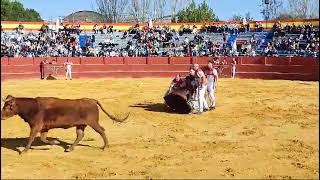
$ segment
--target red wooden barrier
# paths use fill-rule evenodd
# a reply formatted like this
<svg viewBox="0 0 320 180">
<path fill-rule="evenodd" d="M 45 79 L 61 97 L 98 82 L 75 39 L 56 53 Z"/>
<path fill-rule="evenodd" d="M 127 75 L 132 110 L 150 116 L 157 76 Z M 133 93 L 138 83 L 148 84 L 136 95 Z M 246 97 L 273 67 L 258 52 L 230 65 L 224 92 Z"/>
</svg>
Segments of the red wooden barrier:
<svg viewBox="0 0 320 180">
<path fill-rule="evenodd" d="M 213 60 L 213 57 L 192 57 L 192 64 L 198 63 L 196 64 L 202 64 L 206 65 L 207 64 L 209 60 Z"/>
<path fill-rule="evenodd" d="M 304 66 L 292 66 L 274 65 L 237 65 L 236 67 L 236 71 L 243 72 L 272 72 L 291 73 L 303 73 L 312 72 L 312 67 Z"/>
<path fill-rule="evenodd" d="M 191 57 L 170 57 L 169 60 L 170 64 L 192 64 L 191 59 Z"/>
<path fill-rule="evenodd" d="M 170 77 L 178 73 L 185 75 L 188 74 L 188 69 L 192 63 L 190 62 L 206 65 L 207 61 L 211 57 L 186 57 L 182 58 L 178 57 L 170 57 L 172 58 L 163 57 L 155 58 L 151 57 L 147 58 L 124 58 L 120 57 L 112 58 L 108 57 L 104 58 L 72 58 L 56 58 L 59 65 L 66 61 L 72 62 L 74 63 L 73 72 L 80 77 L 104 77 L 108 76 L 113 77 Z M 282 58 L 269 57 L 265 59 L 262 57 L 239 57 L 241 58 L 235 58 L 241 61 L 236 67 L 237 77 L 244 78 L 280 79 L 303 80 L 319 80 L 319 65 L 315 58 L 305 58 L 298 57 L 292 58 L 291 64 L 289 66 L 290 58 Z M 1 79 L 15 79 L 32 77 L 39 78 L 40 71 L 39 64 L 44 58 L 1 58 Z M 231 66 L 230 65 L 233 57 L 220 57 L 219 61 L 226 60 L 228 65 L 225 66 L 223 71 L 221 77 L 230 77 Z M 64 70 L 60 70 L 58 74 L 64 75 Z M 50 72 L 45 68 L 46 74 Z M 47 60 L 51 61 L 52 57 Z M 266 65 L 263 64 L 266 60 Z"/>
<path fill-rule="evenodd" d="M 104 57 L 104 63 L 107 64 L 116 64 L 121 65 L 119 64 L 124 64 L 124 58 L 122 57 Z"/>
<path fill-rule="evenodd" d="M 53 63 L 51 62 L 56 61 L 58 64 L 57 58 L 55 57 L 34 57 L 33 60 L 33 64 L 36 65 L 40 65 L 41 61 L 46 60 L 50 63 Z"/>
<path fill-rule="evenodd" d="M 24 73 L 39 72 L 40 70 L 40 66 L 38 65 L 27 65 L 23 66 L 1 66 L 1 73 Z"/>
<path fill-rule="evenodd" d="M 319 58 L 311 57 L 292 57 L 291 60 L 290 65 L 304 65 L 309 66 L 316 65 L 318 64 L 316 60 Z"/>
<path fill-rule="evenodd" d="M 67 62 L 72 62 L 74 64 L 81 64 L 81 61 L 79 57 L 68 57 L 67 60 Z M 61 61 L 65 62 L 65 59 L 61 60 Z"/>
<path fill-rule="evenodd" d="M 9 58 L 9 65 L 33 65 L 33 58 Z"/>
<path fill-rule="evenodd" d="M 169 58 L 167 57 L 148 57 L 147 60 L 148 64 L 169 64 Z"/>
<path fill-rule="evenodd" d="M 288 57 L 280 57 L 282 58 L 276 57 L 267 57 L 266 60 L 266 65 L 289 65 L 290 61 L 290 58 Z"/>
<path fill-rule="evenodd" d="M 220 57 L 219 60 L 221 62 L 225 61 L 227 64 L 231 65 L 231 64 L 234 58 L 236 60 L 237 64 L 240 64 L 241 62 L 241 57 Z"/>
<path fill-rule="evenodd" d="M 129 58 L 124 58 L 124 61 L 128 64 L 147 64 L 147 58 L 145 57 L 131 57 Z"/>
<path fill-rule="evenodd" d="M 108 71 L 111 72 L 160 72 L 179 72 L 188 71 L 189 66 L 191 65 L 174 65 L 176 66 L 168 65 L 159 65 L 161 64 L 155 65 L 120 65 L 112 64 L 114 65 L 108 64 L 110 65 L 85 65 L 73 66 L 73 72 L 96 72 L 96 73 Z"/>
<path fill-rule="evenodd" d="M 41 57 L 34 57 L 33 60 L 33 64 L 36 65 L 40 65 L 41 61 L 45 60 L 46 58 L 49 62 L 51 61 L 47 59 L 49 58 Z"/>
<path fill-rule="evenodd" d="M 1 57 L 1 66 L 5 65 L 9 65 L 9 58 L 7 57 Z"/>
<path fill-rule="evenodd" d="M 259 56 L 261 57 L 241 57 L 241 63 L 244 64 L 265 64 L 265 57 L 263 56 Z"/>
<path fill-rule="evenodd" d="M 82 64 L 104 64 L 104 60 L 103 57 L 86 57 L 84 58 L 80 58 L 81 65 Z"/>
<path fill-rule="evenodd" d="M 57 64 L 63 64 L 69 61 L 67 60 L 72 57 L 58 57 L 56 58 Z M 79 63 L 75 63 L 73 62 L 71 63 L 78 64 L 81 62 L 79 60 Z"/>
<path fill-rule="evenodd" d="M 292 74 L 276 73 L 240 73 L 236 74 L 236 77 L 242 78 L 257 79 L 276 79 L 293 80 L 297 80 L 310 81 L 314 81 L 314 76 L 310 74 L 298 74 L 290 73 Z"/>
</svg>

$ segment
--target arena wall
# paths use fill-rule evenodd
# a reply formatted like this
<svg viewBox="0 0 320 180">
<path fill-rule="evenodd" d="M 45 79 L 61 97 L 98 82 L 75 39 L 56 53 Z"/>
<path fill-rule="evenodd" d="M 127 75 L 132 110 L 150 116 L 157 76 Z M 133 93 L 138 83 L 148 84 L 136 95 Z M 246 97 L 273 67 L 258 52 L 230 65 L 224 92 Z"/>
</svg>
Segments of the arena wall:
<svg viewBox="0 0 320 180">
<path fill-rule="evenodd" d="M 58 62 L 53 66 L 62 66 L 64 62 L 71 62 L 74 64 L 73 69 L 73 78 L 90 78 L 113 77 L 171 77 L 178 73 L 184 75 L 188 74 L 188 69 L 192 63 L 197 63 L 204 66 L 212 57 L 147 57 L 134 57 L 126 58 L 118 57 L 114 58 L 106 57 L 87 57 L 83 58 L 75 57 L 68 57 L 64 58 L 60 57 L 48 57 L 48 61 L 56 60 Z M 238 63 L 236 67 L 236 77 L 241 78 L 278 79 L 313 81 L 319 81 L 319 62 L 318 58 L 310 57 L 235 57 Z M 11 58 L 3 57 L 1 60 L 1 80 L 14 79 L 40 78 L 40 62 L 46 58 Z M 222 69 L 221 77 L 231 77 L 231 62 L 233 57 L 220 57 L 220 61 L 226 60 L 227 64 Z M 45 70 L 46 75 L 54 73 L 48 69 L 54 65 L 47 63 Z M 65 72 L 63 68 L 57 71 L 61 79 Z"/>
</svg>

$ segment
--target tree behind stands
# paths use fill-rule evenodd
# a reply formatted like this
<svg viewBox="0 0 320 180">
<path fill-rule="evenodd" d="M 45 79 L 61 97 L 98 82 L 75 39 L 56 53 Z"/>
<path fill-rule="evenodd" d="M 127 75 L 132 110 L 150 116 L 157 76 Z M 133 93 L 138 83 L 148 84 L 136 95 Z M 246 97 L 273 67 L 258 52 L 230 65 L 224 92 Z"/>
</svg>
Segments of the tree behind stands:
<svg viewBox="0 0 320 180">
<path fill-rule="evenodd" d="M 43 21 L 40 16 L 38 12 L 33 9 L 29 9 L 27 8 L 25 9 L 21 3 L 17 1 L 1 0 L 1 21 Z"/>
<path fill-rule="evenodd" d="M 262 13 L 265 20 L 269 20 L 276 19 L 274 20 L 293 19 L 302 19 L 315 18 L 319 18 L 319 0 L 269 0 L 269 4 L 267 5 L 266 5 L 264 0 L 263 0 L 261 5 L 262 9 Z"/>
<path fill-rule="evenodd" d="M 255 20 L 253 18 L 250 14 L 250 12 L 248 12 L 244 14 L 246 15 L 242 16 L 241 14 L 235 14 L 228 20 L 231 21 L 241 21 L 244 16 L 248 22 L 249 21 Z"/>
<path fill-rule="evenodd" d="M 206 1 L 207 0 L 203 0 L 203 2 L 197 8 L 195 3 L 194 0 L 192 0 L 191 4 L 185 9 L 179 11 L 177 15 L 178 15 L 178 22 L 205 22 L 218 21 L 218 19 L 215 15 L 213 11 L 209 6 Z"/>
</svg>

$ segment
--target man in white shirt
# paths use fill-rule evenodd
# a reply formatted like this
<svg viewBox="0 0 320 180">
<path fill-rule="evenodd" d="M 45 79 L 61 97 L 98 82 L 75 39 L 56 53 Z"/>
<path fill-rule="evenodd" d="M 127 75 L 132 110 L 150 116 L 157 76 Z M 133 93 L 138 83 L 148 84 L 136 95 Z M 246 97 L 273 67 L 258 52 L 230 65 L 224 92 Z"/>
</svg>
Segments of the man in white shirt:
<svg viewBox="0 0 320 180">
<path fill-rule="evenodd" d="M 71 62 L 66 62 L 67 63 L 64 63 L 65 68 L 66 66 L 66 80 L 70 79 L 71 81 L 72 79 L 72 67 L 73 63 Z"/>
<path fill-rule="evenodd" d="M 207 87 L 207 78 L 206 78 L 204 73 L 201 69 L 198 64 L 194 64 L 193 66 L 193 70 L 194 68 L 196 74 L 196 78 L 198 78 L 200 83 L 198 89 L 197 88 L 198 96 L 199 106 L 199 110 L 198 114 L 201 115 L 204 111 L 209 109 L 205 98 L 205 94 Z"/>
<path fill-rule="evenodd" d="M 207 90 L 210 101 L 210 105 L 209 110 L 214 110 L 216 105 L 215 98 L 214 94 L 217 86 L 218 77 L 218 73 L 216 69 L 213 66 L 213 65 L 212 61 L 209 61 L 206 69 L 205 74 L 207 78 L 208 84 Z"/>
<path fill-rule="evenodd" d="M 110 53 L 111 58 L 112 57 L 115 57 L 116 55 L 116 53 L 113 49 Z"/>
<path fill-rule="evenodd" d="M 233 79 L 235 78 L 236 70 L 236 66 L 237 62 L 236 61 L 234 57 L 231 63 L 232 67 L 232 70 L 231 75 Z"/>
</svg>

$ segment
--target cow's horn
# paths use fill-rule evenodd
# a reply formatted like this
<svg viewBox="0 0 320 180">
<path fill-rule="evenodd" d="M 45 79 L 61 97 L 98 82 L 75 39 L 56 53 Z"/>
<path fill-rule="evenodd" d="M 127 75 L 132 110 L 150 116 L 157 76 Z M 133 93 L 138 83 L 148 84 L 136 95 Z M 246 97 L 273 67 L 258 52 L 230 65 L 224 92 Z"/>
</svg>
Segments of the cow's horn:
<svg viewBox="0 0 320 180">
<path fill-rule="evenodd" d="M 1 98 L 3 102 L 5 102 L 7 101 L 3 98 Z"/>
</svg>

